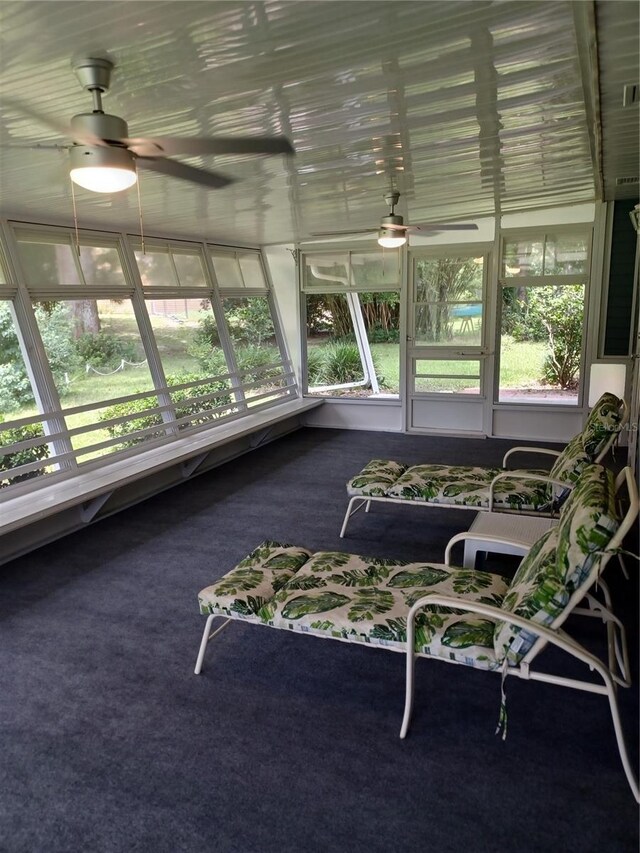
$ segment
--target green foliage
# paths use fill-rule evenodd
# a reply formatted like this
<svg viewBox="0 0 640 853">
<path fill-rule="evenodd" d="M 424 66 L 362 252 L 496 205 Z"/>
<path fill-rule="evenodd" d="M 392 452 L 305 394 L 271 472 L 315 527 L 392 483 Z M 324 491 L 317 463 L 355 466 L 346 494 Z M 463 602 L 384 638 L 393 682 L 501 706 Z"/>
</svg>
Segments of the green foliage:
<svg viewBox="0 0 640 853">
<path fill-rule="evenodd" d="M 344 339 L 353 335 L 353 324 L 345 294 L 310 294 L 306 296 L 307 329 L 310 336 L 316 336 L 330 334 L 333 338 Z M 400 294 L 396 291 L 387 292 L 362 292 L 358 294 L 365 326 L 370 342 L 398 342 L 399 335 Z"/>
<path fill-rule="evenodd" d="M 57 303 L 39 303 L 35 308 L 35 314 L 60 397 L 67 392 L 66 375 L 79 367 L 79 362 L 77 352 L 73 342 L 73 321 L 65 304 L 57 301 Z M 33 404 L 34 400 L 29 379 L 24 364 L 18 340 L 15 333 L 9 305 L 5 302 L 0 302 L 0 408 L 6 412 L 18 409 L 22 406 Z"/>
<path fill-rule="evenodd" d="M 503 291 L 503 308 L 502 315 L 503 347 L 508 334 L 516 341 L 547 342 L 548 350 L 542 368 L 541 380 L 547 384 L 570 390 L 577 388 L 581 356 L 584 303 L 584 285 L 563 285 L 558 287 L 548 286 L 530 287 L 525 289 L 507 288 Z"/>
<path fill-rule="evenodd" d="M 319 385 L 334 385 L 355 382 L 363 379 L 363 369 L 357 343 L 348 341 L 339 341 L 334 343 L 308 348 L 307 356 L 308 374 L 308 381 L 310 386 Z M 380 376 L 379 366 L 376 360 L 372 355 L 375 371 L 380 383 L 384 385 L 384 378 Z"/>
<path fill-rule="evenodd" d="M 132 342 L 124 340 L 116 335 L 101 331 L 97 333 L 83 333 L 76 341 L 76 348 L 79 356 L 83 362 L 97 368 L 116 368 L 123 359 L 133 363 L 137 358 L 136 346 Z"/>
<path fill-rule="evenodd" d="M 264 381 L 281 375 L 281 368 L 275 368 L 268 370 L 261 369 L 267 365 L 276 363 L 280 361 L 280 351 L 275 347 L 249 345 L 236 350 L 236 359 L 238 368 L 242 375 L 242 382 Z"/>
<path fill-rule="evenodd" d="M 174 405 L 189 400 L 185 405 L 176 405 L 176 414 L 179 419 L 191 415 L 191 425 L 195 425 L 215 419 L 220 416 L 209 411 L 220 406 L 231 405 L 232 401 L 227 380 L 206 382 L 193 388 L 181 389 L 170 393 Z M 107 421 L 113 418 L 129 416 L 125 421 L 105 427 L 111 437 L 125 437 L 131 432 L 163 424 L 160 413 L 143 413 L 158 406 L 156 396 L 150 396 L 143 399 L 119 403 L 103 410 L 100 416 L 100 421 Z M 191 373 L 167 375 L 167 386 L 181 385 L 199 380 L 201 376 Z M 154 436 L 154 432 L 148 435 L 127 440 L 117 447 L 121 449 L 135 445 Z M 217 394 L 210 399 L 206 400 L 191 399 L 210 394 Z"/>
<path fill-rule="evenodd" d="M 536 295 L 542 320 L 548 334 L 549 352 L 544 364 L 543 377 L 546 382 L 553 385 L 558 385 L 563 389 L 573 389 L 577 388 L 581 357 L 583 325 L 584 291 L 583 285 L 571 285 L 556 289 L 552 292 L 544 291 Z"/>
<path fill-rule="evenodd" d="M 380 343 L 399 343 L 399 328 L 384 328 L 378 325 L 368 330 L 368 339 L 371 344 Z"/>
<path fill-rule="evenodd" d="M 226 298 L 223 303 L 225 317 L 231 338 L 235 344 L 260 346 L 265 342 L 273 340 L 274 336 L 274 329 L 268 302 L 265 297 L 258 296 L 246 298 Z"/>
<path fill-rule="evenodd" d="M 363 371 L 358 345 L 347 341 L 330 344 L 323 348 L 323 368 L 322 372 L 323 384 L 339 384 L 357 381 L 363 377 Z"/>
<path fill-rule="evenodd" d="M 536 342 L 542 342 L 547 340 L 547 331 L 543 323 L 535 302 L 529 299 L 530 292 L 523 288 L 504 288 L 502 294 L 502 329 L 503 335 L 509 335 L 517 342 L 527 341 Z"/>
<path fill-rule="evenodd" d="M 0 456 L 0 473 L 22 465 L 48 458 L 49 454 L 49 446 L 45 443 L 40 444 L 18 451 Z M 26 440 L 44 435 L 42 425 L 37 423 L 27 425 L 0 433 L 0 439 L 3 445 L 8 446 Z M 42 469 L 38 469 L 14 477 L 0 478 L 0 488 L 19 482 L 39 476 Z"/>
<path fill-rule="evenodd" d="M 321 380 L 324 363 L 323 346 L 316 346 L 307 348 L 307 369 L 308 385 L 314 386 L 323 384 Z"/>
<path fill-rule="evenodd" d="M 417 278 L 416 285 L 416 327 L 427 342 L 440 343 L 449 340 L 453 337 L 453 320 L 450 314 L 450 302 L 478 300 L 482 284 L 482 268 L 470 258 L 441 258 L 419 260 L 416 265 Z"/>
<path fill-rule="evenodd" d="M 193 337 L 194 346 L 211 348 L 220 346 L 220 340 L 214 316 L 211 310 L 207 311 L 200 311 L 198 319 L 198 326 Z"/>
</svg>

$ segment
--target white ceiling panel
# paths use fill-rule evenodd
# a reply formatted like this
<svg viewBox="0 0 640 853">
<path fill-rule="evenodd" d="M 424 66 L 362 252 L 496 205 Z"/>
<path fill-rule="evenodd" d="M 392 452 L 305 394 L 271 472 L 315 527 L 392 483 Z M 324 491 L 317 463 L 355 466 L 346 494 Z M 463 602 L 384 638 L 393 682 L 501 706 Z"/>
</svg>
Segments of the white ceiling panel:
<svg viewBox="0 0 640 853">
<path fill-rule="evenodd" d="M 74 58 L 107 55 L 117 64 L 104 109 L 127 120 L 131 136 L 287 135 L 295 147 L 296 156 L 176 157 L 193 166 L 221 171 L 238 182 L 216 191 L 145 170 L 140 179 L 143 216 L 147 231 L 237 243 L 259 244 L 305 238 L 317 231 L 368 227 L 386 212 L 383 196 L 392 183 L 402 192 L 400 208 L 414 222 L 453 220 L 594 200 L 597 190 L 592 152 L 597 128 L 585 105 L 584 51 L 574 23 L 575 7 L 568 2 L 382 2 L 269 0 L 257 2 L 49 2 L 4 0 L 0 5 L 0 183 L 2 216 L 70 223 L 72 210 L 67 151 L 27 147 L 71 142 L 46 122 L 67 126 L 73 114 L 91 111 L 91 96 L 82 90 L 70 66 Z M 618 50 L 608 33 L 624 39 L 625 75 L 632 74 L 634 47 L 637 74 L 638 45 L 629 28 L 632 3 L 598 3 L 598 46 L 603 76 L 601 92 L 606 197 L 621 197 L 606 175 L 608 166 L 629 171 L 635 148 L 627 111 L 623 145 L 618 146 L 619 116 L 605 112 L 620 83 L 611 66 Z M 80 226 L 140 230 L 136 188 L 108 197 L 76 189 Z"/>
</svg>

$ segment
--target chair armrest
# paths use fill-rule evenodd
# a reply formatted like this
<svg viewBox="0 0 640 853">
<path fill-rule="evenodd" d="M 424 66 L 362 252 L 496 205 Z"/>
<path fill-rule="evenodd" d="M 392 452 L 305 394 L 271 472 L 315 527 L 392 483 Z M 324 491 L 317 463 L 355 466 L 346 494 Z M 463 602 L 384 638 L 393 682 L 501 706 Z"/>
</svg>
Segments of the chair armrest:
<svg viewBox="0 0 640 853">
<path fill-rule="evenodd" d="M 497 544 L 505 544 L 517 548 L 521 548 L 523 556 L 527 554 L 531 547 L 530 543 L 495 535 L 478 533 L 473 533 L 473 531 L 466 531 L 455 535 L 450 539 L 445 549 L 444 562 L 448 567 L 452 567 L 450 561 L 452 548 L 456 543 L 467 540 Z"/>
<path fill-rule="evenodd" d="M 503 459 L 502 467 L 506 468 L 508 458 L 513 454 L 517 452 L 538 453 L 557 457 L 561 455 L 561 451 L 552 450 L 547 448 L 523 446 L 517 446 L 508 450 Z"/>
<path fill-rule="evenodd" d="M 477 601 L 470 601 L 450 595 L 432 593 L 422 597 L 413 604 L 407 616 L 407 665 L 413 659 L 415 642 L 415 617 L 417 612 L 425 607 L 434 605 L 448 607 L 465 612 L 474 613 L 488 618 L 493 621 L 502 621 L 527 630 L 538 636 L 539 640 L 557 646 L 588 665 L 601 676 L 605 684 L 613 686 L 613 679 L 610 671 L 598 657 L 590 653 L 558 628 L 554 629 L 496 606 Z M 536 642 L 526 656 L 525 660 L 530 657 L 532 651 L 540 652 L 543 642 Z M 532 673 L 523 677 L 536 676 Z"/>
<path fill-rule="evenodd" d="M 495 476 L 490 485 L 489 490 L 489 511 L 493 511 L 494 491 L 494 486 L 496 482 L 502 479 L 515 479 L 525 481 L 540 481 L 548 484 L 557 486 L 561 489 L 567 489 L 571 490 L 575 487 L 575 483 L 560 481 L 545 475 L 522 472 L 516 470 L 502 472 Z"/>
</svg>

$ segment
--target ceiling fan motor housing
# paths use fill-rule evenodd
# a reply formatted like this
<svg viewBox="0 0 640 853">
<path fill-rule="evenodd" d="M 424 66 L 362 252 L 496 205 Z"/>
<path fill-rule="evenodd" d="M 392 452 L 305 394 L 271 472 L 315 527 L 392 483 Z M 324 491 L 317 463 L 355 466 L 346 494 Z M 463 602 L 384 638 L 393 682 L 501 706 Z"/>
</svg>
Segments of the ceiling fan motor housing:
<svg viewBox="0 0 640 853">
<path fill-rule="evenodd" d="M 77 144 L 70 147 L 70 166 L 72 170 L 90 167 L 99 168 L 118 168 L 130 171 L 134 168 L 135 157 L 125 147 L 111 146 L 96 146 Z"/>
<path fill-rule="evenodd" d="M 404 221 L 402 216 L 394 214 L 389 215 L 385 216 L 381 219 L 380 227 L 382 228 L 389 227 L 393 228 L 395 226 L 400 227 L 404 227 Z"/>
<path fill-rule="evenodd" d="M 80 113 L 71 119 L 71 128 L 81 139 L 92 136 L 118 144 L 121 139 L 128 137 L 128 127 L 126 121 L 119 117 L 103 113 Z"/>
</svg>

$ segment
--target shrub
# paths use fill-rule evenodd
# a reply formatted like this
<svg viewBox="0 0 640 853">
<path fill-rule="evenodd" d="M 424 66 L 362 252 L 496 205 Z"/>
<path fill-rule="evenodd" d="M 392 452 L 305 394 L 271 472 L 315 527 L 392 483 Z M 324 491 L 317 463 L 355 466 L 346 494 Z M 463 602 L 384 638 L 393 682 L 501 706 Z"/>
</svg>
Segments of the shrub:
<svg viewBox="0 0 640 853">
<path fill-rule="evenodd" d="M 359 350 L 357 344 L 348 342 L 340 342 L 327 345 L 324 349 L 324 364 L 322 372 L 323 384 L 342 384 L 356 381 L 362 378 L 363 372 Z"/>
<path fill-rule="evenodd" d="M 63 397 L 67 390 L 66 376 L 80 365 L 73 341 L 73 322 L 66 305 L 62 303 L 46 303 L 35 306 L 35 314 L 59 395 Z M 30 382 L 25 367 L 18 339 L 15 333 L 9 303 L 0 302 L 0 408 L 5 412 L 13 411 L 24 405 L 33 404 L 34 400 Z"/>
<path fill-rule="evenodd" d="M 556 385 L 563 389 L 576 389 L 581 358 L 583 323 L 584 290 L 582 285 L 571 285 L 538 294 L 537 298 L 542 321 L 547 331 L 549 351 L 543 366 L 543 380 L 552 385 Z"/>
<path fill-rule="evenodd" d="M 399 328 L 386 328 L 377 325 L 368 331 L 368 338 L 370 343 L 399 343 Z"/>
<path fill-rule="evenodd" d="M 199 313 L 198 326 L 194 334 L 193 340 L 195 346 L 200 347 L 204 346 L 210 348 L 220 346 L 220 340 L 215 319 L 211 311 L 203 311 Z"/>
<path fill-rule="evenodd" d="M 18 466 L 48 458 L 49 454 L 49 446 L 45 443 L 40 444 L 18 451 L 0 456 L 0 472 L 7 471 Z M 42 425 L 36 423 L 9 430 L 3 431 L 0 436 L 3 445 L 7 446 L 22 441 L 44 435 Z M 19 482 L 39 476 L 43 469 L 37 469 L 20 475 L 4 478 L 0 477 L 0 488 Z"/>
<path fill-rule="evenodd" d="M 134 342 L 126 341 L 115 335 L 104 332 L 97 333 L 84 333 L 76 341 L 76 348 L 79 356 L 83 362 L 97 368 L 116 368 L 123 359 L 132 362 L 138 359 Z"/>
<path fill-rule="evenodd" d="M 307 370 L 308 384 L 311 386 L 322 384 L 322 373 L 324 365 L 324 357 L 323 353 L 325 348 L 324 346 L 315 346 L 307 348 Z"/>
<path fill-rule="evenodd" d="M 274 330 L 270 309 L 266 299 L 261 297 L 253 297 L 251 298 L 235 298 L 225 299 L 223 304 L 225 317 L 231 338 L 237 344 L 260 345 L 274 337 Z"/>
<path fill-rule="evenodd" d="M 267 380 L 272 378 L 281 376 L 281 368 L 275 368 L 267 371 L 259 369 L 266 365 L 271 364 L 280 360 L 280 353 L 276 347 L 262 347 L 249 345 L 236 350 L 236 358 L 238 369 L 243 376 L 241 378 L 243 382 L 249 382 Z"/>
<path fill-rule="evenodd" d="M 176 415 L 179 419 L 190 415 L 202 417 L 192 417 L 190 424 L 185 424 L 182 428 L 203 423 L 221 416 L 217 413 L 202 414 L 221 406 L 233 404 L 227 380 L 208 382 L 195 387 L 170 392 L 173 404 L 177 404 L 193 397 L 222 392 L 207 400 L 193 400 L 184 406 L 176 405 Z M 114 438 L 125 437 L 131 432 L 155 426 L 161 426 L 163 422 L 161 413 L 151 413 L 145 416 L 144 411 L 157 407 L 157 400 L 154 395 L 143 399 L 116 404 L 104 410 L 99 417 L 102 422 L 115 418 L 130 415 L 125 421 L 106 426 L 107 433 Z M 196 381 L 203 378 L 195 373 L 181 373 L 167 376 L 167 383 L 170 387 Z M 118 449 L 134 446 L 155 436 L 153 432 L 148 435 L 129 439 L 118 445 Z"/>
</svg>

